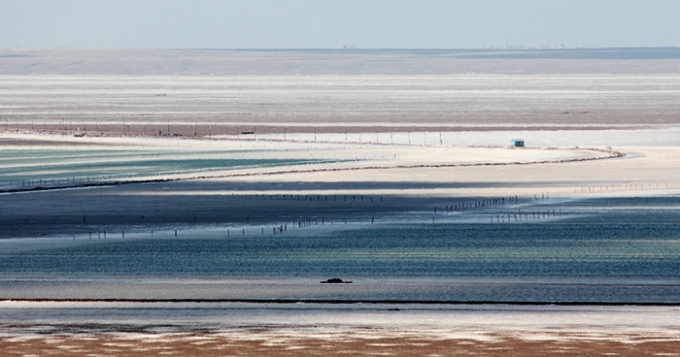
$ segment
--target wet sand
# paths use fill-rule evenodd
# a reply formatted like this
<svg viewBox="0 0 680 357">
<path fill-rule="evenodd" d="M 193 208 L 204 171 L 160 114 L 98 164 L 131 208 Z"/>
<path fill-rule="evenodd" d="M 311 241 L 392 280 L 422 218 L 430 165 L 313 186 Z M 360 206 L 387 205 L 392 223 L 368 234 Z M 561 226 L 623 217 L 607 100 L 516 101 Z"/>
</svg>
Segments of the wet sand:
<svg viewBox="0 0 680 357">
<path fill-rule="evenodd" d="M 620 336 L 615 333 L 594 338 L 575 333 L 556 333 L 549 337 L 541 336 L 535 341 L 531 335 L 520 336 L 489 335 L 489 341 L 455 338 L 423 336 L 394 336 L 389 332 L 381 332 L 379 336 L 370 336 L 370 331 L 356 331 L 351 334 L 343 334 L 320 337 L 278 334 L 272 336 L 256 331 L 244 335 L 240 333 L 209 334 L 137 335 L 128 336 L 124 334 L 100 335 L 0 337 L 0 352 L 4 356 L 89 356 L 137 356 L 141 357 L 162 356 L 202 356 L 206 357 L 237 356 L 354 356 L 362 355 L 405 356 L 619 356 L 680 356 L 680 340 L 659 338 L 642 334 L 625 336 L 626 341 L 619 341 Z"/>
<path fill-rule="evenodd" d="M 333 310 L 321 305 L 289 305 L 245 304 L 209 306 L 192 304 L 181 306 L 155 304 L 12 302 L 1 302 L 4 314 L 15 312 L 15 321 L 0 322 L 0 352 L 4 356 L 167 356 L 337 356 L 360 355 L 411 356 L 613 356 L 678 356 L 680 352 L 680 330 L 672 315 L 677 313 L 677 307 L 516 307 L 497 305 L 482 307 L 463 306 L 443 308 L 424 305 L 408 306 L 387 306 L 345 305 Z"/>
</svg>

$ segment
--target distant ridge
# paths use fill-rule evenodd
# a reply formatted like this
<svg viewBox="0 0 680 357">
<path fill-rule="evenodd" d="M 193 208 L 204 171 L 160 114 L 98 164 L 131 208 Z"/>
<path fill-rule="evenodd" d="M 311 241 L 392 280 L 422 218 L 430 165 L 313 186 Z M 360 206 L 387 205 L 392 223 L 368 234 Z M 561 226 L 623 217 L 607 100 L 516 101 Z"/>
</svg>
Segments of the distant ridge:
<svg viewBox="0 0 680 357">
<path fill-rule="evenodd" d="M 430 75 L 477 73 L 490 74 L 680 74 L 680 47 L 658 48 L 539 49 L 302 49 L 242 50 L 226 49 L 0 49 L 0 75 L 21 75 L 32 74 L 55 75 L 240 75 Z"/>
</svg>

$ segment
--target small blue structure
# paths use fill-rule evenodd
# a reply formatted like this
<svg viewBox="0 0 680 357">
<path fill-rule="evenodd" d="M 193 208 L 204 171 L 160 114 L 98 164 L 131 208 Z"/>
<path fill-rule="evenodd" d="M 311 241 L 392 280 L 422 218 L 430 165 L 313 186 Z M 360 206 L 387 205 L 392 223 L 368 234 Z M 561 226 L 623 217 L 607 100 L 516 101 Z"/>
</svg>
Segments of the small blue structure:
<svg viewBox="0 0 680 357">
<path fill-rule="evenodd" d="M 512 139 L 511 141 L 511 145 L 515 147 L 524 147 L 524 140 L 522 139 Z"/>
</svg>

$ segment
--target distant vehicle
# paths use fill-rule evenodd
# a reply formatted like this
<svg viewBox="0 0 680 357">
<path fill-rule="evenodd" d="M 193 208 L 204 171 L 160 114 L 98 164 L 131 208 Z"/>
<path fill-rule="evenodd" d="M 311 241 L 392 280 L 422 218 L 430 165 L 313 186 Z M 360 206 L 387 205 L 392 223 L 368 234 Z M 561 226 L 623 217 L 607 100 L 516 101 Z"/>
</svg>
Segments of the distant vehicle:
<svg viewBox="0 0 680 357">
<path fill-rule="evenodd" d="M 322 283 L 352 283 L 352 281 L 343 281 L 342 279 L 338 278 L 333 278 L 323 281 L 320 282 Z"/>
<path fill-rule="evenodd" d="M 525 146 L 524 141 L 523 139 L 512 139 L 511 141 L 511 145 L 515 147 L 523 147 Z"/>
</svg>

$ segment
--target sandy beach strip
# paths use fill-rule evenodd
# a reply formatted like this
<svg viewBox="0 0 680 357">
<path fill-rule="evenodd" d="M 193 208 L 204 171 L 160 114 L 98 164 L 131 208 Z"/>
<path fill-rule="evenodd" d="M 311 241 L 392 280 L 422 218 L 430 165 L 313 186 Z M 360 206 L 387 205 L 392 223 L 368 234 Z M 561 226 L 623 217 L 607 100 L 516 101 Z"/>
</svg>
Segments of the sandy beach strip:
<svg viewBox="0 0 680 357">
<path fill-rule="evenodd" d="M 410 334 L 398 330 L 392 331 L 366 329 L 345 332 L 291 333 L 272 331 L 258 331 L 219 333 L 161 334 L 137 334 L 131 333 L 92 335 L 38 335 L 11 337 L 0 337 L 0 352 L 4 356 L 140 356 L 200 356 L 207 357 L 230 356 L 346 356 L 370 355 L 393 356 L 564 356 L 680 356 L 680 338 L 642 334 L 595 334 L 572 332 L 539 332 L 514 334 L 461 331 L 452 331 L 442 336 Z"/>
<path fill-rule="evenodd" d="M 680 327 L 674 318 L 678 307 L 656 306 L 643 307 L 629 306 L 594 307 L 582 306 L 533 306 L 519 307 L 506 305 L 437 307 L 432 305 L 390 306 L 346 305 L 332 308 L 321 304 L 284 305 L 235 303 L 213 304 L 171 304 L 40 302 L 1 302 L 4 313 L 15 312 L 15 318 L 4 318 L 0 326 L 0 355 L 5 356 L 244 356 L 335 356 L 372 355 L 395 356 L 565 356 L 680 356 Z"/>
</svg>

